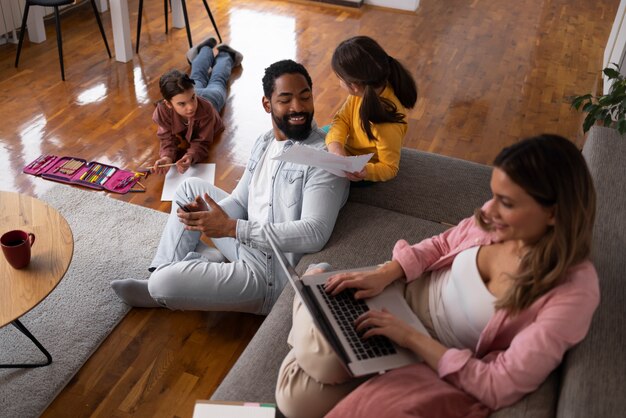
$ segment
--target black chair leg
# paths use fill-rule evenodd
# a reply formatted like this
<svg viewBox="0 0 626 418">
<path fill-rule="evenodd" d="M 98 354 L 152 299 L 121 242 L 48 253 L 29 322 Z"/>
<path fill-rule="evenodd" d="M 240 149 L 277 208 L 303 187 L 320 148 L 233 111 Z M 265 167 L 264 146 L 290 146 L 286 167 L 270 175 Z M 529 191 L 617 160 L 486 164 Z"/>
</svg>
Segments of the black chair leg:
<svg viewBox="0 0 626 418">
<path fill-rule="evenodd" d="M 54 6 L 55 14 L 55 20 L 57 40 L 58 51 L 61 71 L 62 79 L 65 82 L 64 69 L 63 57 L 62 46 L 62 38 L 60 21 L 60 17 L 59 10 L 58 6 Z"/>
<path fill-rule="evenodd" d="M 95 0 L 91 0 L 91 4 L 99 27 L 101 35 L 106 47 L 109 58 L 113 58 L 112 57 L 105 33 L 98 10 L 95 3 Z"/>
<path fill-rule="evenodd" d="M 207 0 L 203 0 L 204 5 L 207 12 L 209 16 L 217 35 L 220 42 L 221 44 L 222 40 L 222 39 L 215 21 L 207 2 Z"/>
<path fill-rule="evenodd" d="M 137 54 L 139 50 L 140 38 L 141 28 L 142 18 L 143 0 L 139 0 L 138 16 L 137 25 L 136 47 L 136 52 Z"/>
<path fill-rule="evenodd" d="M 185 24 L 187 35 L 189 46 L 189 48 L 192 48 L 193 44 L 192 45 L 192 40 L 190 28 L 187 11 L 186 5 L 186 1 L 185 0 L 181 0 L 181 2 Z"/>
<path fill-rule="evenodd" d="M 164 10 L 165 28 L 165 32 L 167 35 L 168 31 L 168 0 L 164 0 Z"/>
<path fill-rule="evenodd" d="M 19 37 L 17 53 L 16 55 L 15 68 L 17 68 L 18 67 L 19 59 L 21 52 L 21 50 L 26 29 L 27 18 L 28 16 L 30 4 L 27 2 L 25 6 L 20 33 Z"/>
<path fill-rule="evenodd" d="M 193 45 L 189 22 L 186 4 L 186 0 L 180 0 L 182 6 L 185 25 L 189 45 L 190 49 Z M 137 37 L 136 54 L 139 50 L 139 44 L 141 27 L 143 0 L 139 0 L 139 10 L 137 28 Z M 204 5 L 207 12 L 210 18 L 220 43 L 222 42 L 222 39 L 215 21 L 211 11 L 206 0 L 203 0 Z M 168 24 L 168 0 L 164 0 L 165 33 L 167 34 L 169 29 Z"/>
</svg>

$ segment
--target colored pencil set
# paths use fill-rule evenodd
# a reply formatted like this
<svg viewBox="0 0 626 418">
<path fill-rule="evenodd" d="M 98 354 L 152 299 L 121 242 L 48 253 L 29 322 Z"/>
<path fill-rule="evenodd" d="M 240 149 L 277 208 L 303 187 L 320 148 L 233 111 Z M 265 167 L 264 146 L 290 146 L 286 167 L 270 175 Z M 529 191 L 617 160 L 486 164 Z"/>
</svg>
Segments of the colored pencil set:
<svg viewBox="0 0 626 418">
<path fill-rule="evenodd" d="M 85 164 L 84 161 L 79 160 L 71 158 L 55 169 L 55 172 L 60 172 L 68 176 L 72 176 L 74 174 Z"/>
<path fill-rule="evenodd" d="M 93 163 L 91 167 L 85 172 L 80 176 L 80 180 L 101 185 L 102 185 L 118 170 L 114 167 L 108 166 L 97 163 Z"/>
<path fill-rule="evenodd" d="M 46 179 L 65 183 L 78 185 L 99 190 L 106 190 L 111 192 L 124 194 L 131 191 L 138 192 L 145 192 L 145 187 L 137 181 L 143 174 L 95 161 L 89 162 L 81 158 L 66 156 L 42 155 L 24 167 L 23 172 Z"/>
</svg>

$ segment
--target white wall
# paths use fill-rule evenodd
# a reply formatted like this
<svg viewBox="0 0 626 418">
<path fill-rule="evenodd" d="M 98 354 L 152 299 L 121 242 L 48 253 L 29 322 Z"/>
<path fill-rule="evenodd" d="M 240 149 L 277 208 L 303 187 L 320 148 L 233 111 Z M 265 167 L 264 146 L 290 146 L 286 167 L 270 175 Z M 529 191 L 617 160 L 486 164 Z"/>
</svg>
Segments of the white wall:
<svg viewBox="0 0 626 418">
<path fill-rule="evenodd" d="M 416 11 L 419 5 L 419 0 L 365 0 L 365 4 L 369 4 L 371 5 L 392 8 L 410 11 Z"/>
<path fill-rule="evenodd" d="M 15 37 L 15 30 L 18 29 L 21 23 L 21 13 L 19 7 L 14 4 L 14 0 L 0 0 L 0 35 L 12 35 L 12 41 Z M 0 41 L 2 43 L 6 42 L 7 38 L 3 37 Z"/>
<path fill-rule="evenodd" d="M 626 74 L 626 0 L 621 0 L 613 25 L 604 54 L 603 69 L 613 63 L 619 64 L 621 69 L 621 74 Z M 604 77 L 604 94 L 608 94 L 610 86 L 606 77 Z"/>
</svg>

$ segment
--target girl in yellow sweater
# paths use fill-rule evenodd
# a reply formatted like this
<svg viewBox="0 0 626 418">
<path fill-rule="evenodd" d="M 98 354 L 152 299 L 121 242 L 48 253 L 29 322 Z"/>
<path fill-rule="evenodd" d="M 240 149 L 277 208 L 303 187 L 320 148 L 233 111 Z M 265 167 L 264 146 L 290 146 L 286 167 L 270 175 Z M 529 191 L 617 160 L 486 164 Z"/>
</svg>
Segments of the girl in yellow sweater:
<svg viewBox="0 0 626 418">
<path fill-rule="evenodd" d="M 387 54 L 374 39 L 364 36 L 356 36 L 340 43 L 333 53 L 331 64 L 333 70 L 339 79 L 341 87 L 347 91 L 349 95 L 342 107 L 334 117 L 326 139 L 327 148 L 330 152 L 340 155 L 360 155 L 374 152 L 374 155 L 361 172 L 345 173 L 351 181 L 388 181 L 397 175 L 403 139 L 407 131 L 406 111 L 415 105 L 417 98 L 417 89 L 413 76 L 396 60 Z"/>
</svg>

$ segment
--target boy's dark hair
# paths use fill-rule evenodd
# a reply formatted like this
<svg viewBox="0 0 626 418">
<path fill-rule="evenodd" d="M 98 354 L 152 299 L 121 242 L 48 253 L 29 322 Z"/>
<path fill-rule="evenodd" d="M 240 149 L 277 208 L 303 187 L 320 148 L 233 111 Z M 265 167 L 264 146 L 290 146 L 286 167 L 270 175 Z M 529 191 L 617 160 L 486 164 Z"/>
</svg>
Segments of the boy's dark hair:
<svg viewBox="0 0 626 418">
<path fill-rule="evenodd" d="M 296 73 L 304 76 L 310 88 L 312 89 L 312 80 L 309 74 L 303 65 L 295 62 L 292 60 L 286 59 L 288 60 L 282 60 L 274 63 L 265 69 L 265 73 L 262 80 L 263 86 L 264 96 L 270 99 L 275 87 L 275 80 L 285 74 L 292 74 Z"/>
<path fill-rule="evenodd" d="M 187 74 L 177 70 L 171 70 L 161 76 L 159 82 L 160 92 L 165 100 L 170 101 L 173 97 L 186 91 L 194 87 L 194 82 Z"/>
</svg>

